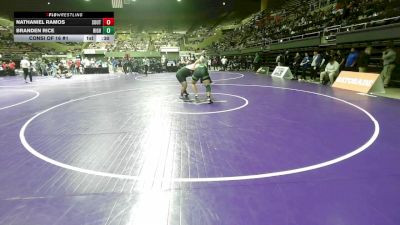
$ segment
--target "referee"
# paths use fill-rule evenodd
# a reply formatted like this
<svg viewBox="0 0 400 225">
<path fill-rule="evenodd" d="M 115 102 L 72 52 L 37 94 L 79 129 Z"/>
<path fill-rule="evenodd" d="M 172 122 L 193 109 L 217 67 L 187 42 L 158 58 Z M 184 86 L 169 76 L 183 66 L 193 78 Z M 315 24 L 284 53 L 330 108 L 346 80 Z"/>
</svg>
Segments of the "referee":
<svg viewBox="0 0 400 225">
<path fill-rule="evenodd" d="M 32 82 L 32 74 L 30 70 L 31 64 L 27 58 L 28 57 L 24 57 L 21 61 L 20 63 L 20 67 L 21 67 L 24 73 L 24 77 L 25 83 L 28 83 L 27 79 L 26 81 L 28 74 L 29 76 L 31 84 Z"/>
</svg>

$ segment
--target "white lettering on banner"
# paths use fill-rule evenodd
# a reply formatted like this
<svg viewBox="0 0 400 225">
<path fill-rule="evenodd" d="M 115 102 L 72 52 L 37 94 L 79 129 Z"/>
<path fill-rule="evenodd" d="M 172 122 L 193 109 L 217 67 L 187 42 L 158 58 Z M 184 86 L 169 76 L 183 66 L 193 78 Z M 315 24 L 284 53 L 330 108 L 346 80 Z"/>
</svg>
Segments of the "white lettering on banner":
<svg viewBox="0 0 400 225">
<path fill-rule="evenodd" d="M 336 81 L 337 82 L 346 84 L 357 85 L 362 86 L 369 87 L 373 85 L 374 81 L 370 80 L 366 80 L 362 79 L 354 78 L 338 77 Z"/>
<path fill-rule="evenodd" d="M 96 54 L 96 49 L 84 49 L 84 54 Z"/>
</svg>

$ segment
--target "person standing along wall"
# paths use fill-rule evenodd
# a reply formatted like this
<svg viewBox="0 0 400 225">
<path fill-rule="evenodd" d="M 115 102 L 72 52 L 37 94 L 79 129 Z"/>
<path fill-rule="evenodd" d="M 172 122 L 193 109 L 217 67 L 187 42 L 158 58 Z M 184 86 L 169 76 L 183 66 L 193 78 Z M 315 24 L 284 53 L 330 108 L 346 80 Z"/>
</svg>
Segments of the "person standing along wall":
<svg viewBox="0 0 400 225">
<path fill-rule="evenodd" d="M 293 65 L 294 71 L 292 80 L 298 80 L 298 75 L 300 64 L 302 61 L 301 56 L 299 52 L 297 52 L 294 58 Z"/>
<path fill-rule="evenodd" d="M 396 60 L 396 53 L 393 48 L 393 44 L 389 44 L 383 53 L 382 59 L 383 61 L 383 65 L 384 67 L 381 73 L 381 76 L 383 80 L 384 86 L 386 89 L 389 85 L 392 73 L 396 66 L 395 62 Z"/>
<path fill-rule="evenodd" d="M 256 52 L 255 57 L 253 61 L 254 65 L 254 71 L 257 71 L 259 69 L 261 65 L 260 66 L 261 60 L 261 58 L 258 52 L 257 54 Z"/>
<path fill-rule="evenodd" d="M 370 59 L 372 50 L 372 47 L 368 46 L 360 55 L 357 60 L 358 71 L 363 73 L 367 72 Z"/>
</svg>

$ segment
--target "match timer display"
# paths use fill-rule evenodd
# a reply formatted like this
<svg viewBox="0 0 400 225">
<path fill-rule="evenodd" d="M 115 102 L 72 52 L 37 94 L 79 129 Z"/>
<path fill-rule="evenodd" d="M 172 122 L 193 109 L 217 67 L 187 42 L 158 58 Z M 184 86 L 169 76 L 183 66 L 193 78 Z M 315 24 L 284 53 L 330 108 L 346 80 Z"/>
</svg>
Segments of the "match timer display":
<svg viewBox="0 0 400 225">
<path fill-rule="evenodd" d="M 14 41 L 17 42 L 113 42 L 115 31 L 114 27 L 115 23 L 113 12 L 14 12 Z"/>
</svg>

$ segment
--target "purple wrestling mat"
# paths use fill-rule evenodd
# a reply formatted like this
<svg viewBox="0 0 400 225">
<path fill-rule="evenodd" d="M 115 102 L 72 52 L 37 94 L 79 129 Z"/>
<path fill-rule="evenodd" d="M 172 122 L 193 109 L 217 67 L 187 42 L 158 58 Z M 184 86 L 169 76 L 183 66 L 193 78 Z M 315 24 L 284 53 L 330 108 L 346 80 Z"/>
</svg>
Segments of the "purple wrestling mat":
<svg viewBox="0 0 400 225">
<path fill-rule="evenodd" d="M 31 84 L 24 84 L 22 77 L 0 78 L 0 224 L 19 225 L 75 224 L 80 225 L 336 225 L 400 225 L 400 102 L 396 100 L 364 95 L 319 85 L 259 76 L 252 73 L 212 72 L 214 104 L 206 104 L 204 93 L 196 101 L 192 93 L 188 102 L 178 99 L 180 87 L 173 73 L 145 75 L 105 75 L 75 76 L 69 80 L 48 78 L 37 79 Z"/>
</svg>

